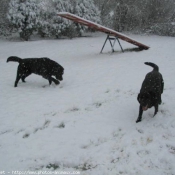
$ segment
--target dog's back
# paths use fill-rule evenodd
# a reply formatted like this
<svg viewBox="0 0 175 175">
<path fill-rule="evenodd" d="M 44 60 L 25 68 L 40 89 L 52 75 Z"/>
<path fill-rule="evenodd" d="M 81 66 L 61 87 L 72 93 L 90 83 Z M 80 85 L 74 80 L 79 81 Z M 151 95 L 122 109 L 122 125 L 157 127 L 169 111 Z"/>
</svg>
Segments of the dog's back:
<svg viewBox="0 0 175 175">
<path fill-rule="evenodd" d="M 163 79 L 161 73 L 159 72 L 159 68 L 156 64 L 148 62 L 145 62 L 145 64 L 150 66 L 153 67 L 153 70 L 146 75 L 141 88 L 140 93 L 147 91 L 151 91 L 161 93 L 163 93 L 163 86 L 162 88 Z"/>
<path fill-rule="evenodd" d="M 7 61 L 8 63 L 9 61 L 18 62 L 21 66 L 22 64 L 25 68 L 26 69 L 30 70 L 30 72 L 41 75 L 43 75 L 43 73 L 47 73 L 52 71 L 53 67 L 58 67 L 60 69 L 64 70 L 64 68 L 56 62 L 46 57 L 38 58 L 26 58 L 22 59 L 18 57 L 14 56 L 12 56 L 8 58 Z"/>
<path fill-rule="evenodd" d="M 51 62 L 52 64 L 52 62 L 53 61 L 48 58 L 24 58 L 26 59 L 22 59 L 22 62 L 21 60 L 20 64 L 24 64 L 26 68 L 28 68 L 31 72 L 36 74 L 43 75 L 43 73 L 46 74 L 51 71 L 52 66 Z"/>
</svg>

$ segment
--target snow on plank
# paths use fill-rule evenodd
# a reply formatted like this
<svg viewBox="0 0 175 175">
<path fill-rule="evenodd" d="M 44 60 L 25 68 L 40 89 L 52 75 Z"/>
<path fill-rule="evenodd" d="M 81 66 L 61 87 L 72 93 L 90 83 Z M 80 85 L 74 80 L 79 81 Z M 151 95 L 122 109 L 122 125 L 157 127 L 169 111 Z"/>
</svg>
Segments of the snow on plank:
<svg viewBox="0 0 175 175">
<path fill-rule="evenodd" d="M 146 49 L 145 50 L 149 49 L 149 46 L 143 44 L 125 35 L 124 35 L 121 33 L 111 29 L 103 26 L 99 24 L 93 22 L 85 19 L 73 14 L 66 12 L 61 12 L 57 14 L 62 17 L 73 21 L 89 27 L 108 34 L 119 38 L 120 39 L 130 43 L 137 46 L 142 49 Z"/>
</svg>

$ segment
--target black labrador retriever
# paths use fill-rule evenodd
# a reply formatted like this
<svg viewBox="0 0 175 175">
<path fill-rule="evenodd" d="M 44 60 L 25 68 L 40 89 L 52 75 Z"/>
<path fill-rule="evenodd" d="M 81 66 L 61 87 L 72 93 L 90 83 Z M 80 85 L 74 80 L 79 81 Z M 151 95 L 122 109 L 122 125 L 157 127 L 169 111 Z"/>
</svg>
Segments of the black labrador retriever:
<svg viewBox="0 0 175 175">
<path fill-rule="evenodd" d="M 23 59 L 15 56 L 12 56 L 7 59 L 7 62 L 11 61 L 18 62 L 19 64 L 17 71 L 16 81 L 15 82 L 14 87 L 17 87 L 17 85 L 20 79 L 23 81 L 21 82 L 25 82 L 25 78 L 29 76 L 29 75 L 33 73 L 39 75 L 48 80 L 50 85 L 51 85 L 52 81 L 57 85 L 60 83 L 58 80 L 62 81 L 63 79 L 64 68 L 56 62 L 50 59 L 45 57 L 41 58 L 27 58 Z M 57 77 L 56 78 L 56 79 L 52 77 L 53 76 Z"/>
<path fill-rule="evenodd" d="M 164 85 L 163 77 L 162 76 L 160 72 L 159 74 L 159 68 L 156 64 L 149 62 L 145 62 L 145 64 L 150 66 L 153 67 L 153 70 L 147 74 L 142 84 L 142 86 L 139 94 L 138 95 L 137 99 L 140 104 L 139 111 L 139 115 L 136 121 L 136 123 L 140 122 L 142 119 L 142 115 L 144 110 L 145 111 L 149 108 L 153 107 L 154 105 L 155 109 L 154 116 L 156 115 L 158 111 L 158 107 L 161 103 L 161 94 L 163 93 Z"/>
</svg>

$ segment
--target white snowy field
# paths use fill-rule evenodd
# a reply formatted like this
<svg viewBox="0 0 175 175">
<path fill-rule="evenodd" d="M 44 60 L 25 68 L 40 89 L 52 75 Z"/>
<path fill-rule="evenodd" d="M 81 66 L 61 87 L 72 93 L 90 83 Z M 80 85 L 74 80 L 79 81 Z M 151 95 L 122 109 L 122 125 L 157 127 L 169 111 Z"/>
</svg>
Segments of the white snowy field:
<svg viewBox="0 0 175 175">
<path fill-rule="evenodd" d="M 0 40 L 0 91 L 1 93 L 0 104 L 0 170 L 10 174 L 14 171 L 36 171 L 40 170 L 53 171 L 79 171 L 81 175 L 175 175 L 175 73 L 175 38 L 171 37 L 128 35 L 132 38 L 141 42 L 146 45 L 150 46 L 150 49 L 139 52 L 126 51 L 122 53 L 117 42 L 115 48 L 116 52 L 112 53 L 108 42 L 102 54 L 99 53 L 106 37 L 105 34 L 100 34 L 90 37 L 56 40 L 33 40 L 28 42 L 24 42 L 17 40 Z M 49 86 L 48 81 L 37 75 L 33 74 L 26 79 L 26 83 L 19 82 L 17 88 L 14 88 L 14 84 L 18 63 L 14 62 L 5 63 L 9 56 L 17 56 L 22 58 L 39 57 L 48 57 L 56 61 L 65 68 L 65 72 L 63 76 L 63 81 L 57 86 L 53 84 Z M 160 105 L 158 114 L 153 118 L 154 109 L 152 108 L 143 113 L 143 118 L 142 122 L 136 124 L 136 120 L 138 116 L 139 105 L 137 98 L 142 82 L 146 74 L 153 69 L 143 63 L 147 61 L 156 63 L 159 67 L 164 79 L 165 87 L 162 97 L 163 104 Z M 133 48 L 136 46 L 120 41 L 124 49 Z"/>
</svg>

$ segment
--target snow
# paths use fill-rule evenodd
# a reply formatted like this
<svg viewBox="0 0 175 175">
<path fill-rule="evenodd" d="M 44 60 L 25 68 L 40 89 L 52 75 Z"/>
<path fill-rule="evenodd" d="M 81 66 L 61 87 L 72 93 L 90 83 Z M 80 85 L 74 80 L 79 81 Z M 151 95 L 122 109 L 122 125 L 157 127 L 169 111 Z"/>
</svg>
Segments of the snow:
<svg viewBox="0 0 175 175">
<path fill-rule="evenodd" d="M 55 166 L 57 171 L 80 171 L 80 175 L 115 175 L 119 174 L 130 175 L 170 175 L 175 174 L 175 117 L 174 99 L 175 91 L 174 87 L 175 63 L 174 59 L 175 51 L 175 38 L 170 37 L 130 35 L 132 37 L 150 46 L 150 49 L 139 52 L 133 52 L 126 50 L 134 46 L 124 41 L 120 41 L 125 50 L 124 54 L 120 51 L 120 47 L 116 43 L 115 48 L 116 52 L 112 53 L 109 42 L 105 47 L 102 54 L 99 53 L 106 37 L 102 32 L 89 37 L 71 39 L 49 40 L 34 40 L 27 42 L 23 42 L 16 40 L 7 41 L 0 39 L 0 71 L 1 69 L 0 80 L 1 84 L 0 89 L 1 93 L 0 106 L 1 119 L 0 126 L 0 170 L 7 172 L 12 175 L 11 171 L 30 170 L 30 171 L 43 170 L 53 171 Z M 18 64 L 19 63 L 13 62 L 6 63 L 7 57 L 14 55 L 22 58 L 39 57 L 48 57 L 56 61 L 65 68 L 65 72 L 63 76 L 63 80 L 58 86 L 54 85 L 49 86 L 48 81 L 39 76 L 33 74 L 26 79 L 26 83 L 19 82 L 17 88 L 13 88 Z M 143 113 L 143 118 L 142 122 L 136 124 L 139 110 L 139 105 L 137 101 L 137 96 L 145 75 L 153 69 L 143 63 L 146 62 L 152 62 L 157 64 L 165 82 L 165 88 L 162 97 L 163 104 L 159 108 L 157 115 L 153 119 L 154 109 L 152 108 Z"/>
</svg>

